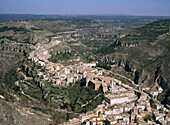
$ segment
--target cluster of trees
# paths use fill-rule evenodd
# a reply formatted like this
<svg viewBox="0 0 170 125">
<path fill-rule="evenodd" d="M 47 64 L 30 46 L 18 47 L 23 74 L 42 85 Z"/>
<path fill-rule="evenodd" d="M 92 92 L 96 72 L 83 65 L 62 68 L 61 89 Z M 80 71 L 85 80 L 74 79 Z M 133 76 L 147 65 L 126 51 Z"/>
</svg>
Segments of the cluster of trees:
<svg viewBox="0 0 170 125">
<path fill-rule="evenodd" d="M 107 70 L 111 70 L 111 66 L 109 64 L 103 63 L 98 63 L 96 67 L 100 67 L 106 69 Z"/>
<path fill-rule="evenodd" d="M 1 37 L 0 38 L 0 39 L 4 39 L 5 38 L 12 41 L 18 42 L 18 41 L 15 37 L 15 39 L 11 37 L 13 36 L 3 36 Z"/>
<path fill-rule="evenodd" d="M 65 53 L 57 53 L 54 55 L 53 53 L 52 55 L 48 60 L 51 62 L 56 63 L 60 61 L 67 61 L 71 59 L 74 59 L 75 57 L 75 52 L 70 52 L 72 53 L 68 52 L 63 52 Z"/>
<path fill-rule="evenodd" d="M 23 31 L 27 32 L 28 30 L 23 28 L 11 27 L 5 26 L 0 28 L 0 32 L 2 32 L 12 30 L 15 32 L 19 31 Z"/>
<path fill-rule="evenodd" d="M 15 70 L 16 69 L 12 69 L 5 74 L 4 83 L 10 87 L 13 87 L 14 83 L 18 80 L 17 74 Z"/>
<path fill-rule="evenodd" d="M 142 35 L 135 35 L 135 34 L 128 37 L 122 38 L 120 40 L 128 41 L 135 40 L 147 40 L 149 42 L 156 40 L 158 36 L 168 32 L 169 31 L 170 21 L 170 20 L 159 20 L 161 21 L 157 21 L 146 25 L 142 27 L 137 28 L 136 27 L 135 32 Z"/>
<path fill-rule="evenodd" d="M 110 54 L 114 52 L 115 52 L 115 47 L 116 49 L 117 45 L 113 43 L 114 44 L 112 44 L 108 46 L 104 46 L 104 44 L 101 48 L 94 52 L 96 54 L 100 53 L 106 55 L 106 54 Z"/>
<path fill-rule="evenodd" d="M 97 91 L 83 86 L 82 87 L 80 83 L 76 83 L 74 86 L 70 86 L 69 90 L 69 94 L 70 104 L 68 104 L 68 109 L 75 112 L 79 112 L 80 113 L 89 111 L 94 109 L 97 105 L 102 103 L 103 99 L 102 91 L 100 90 Z M 93 101 L 91 102 L 87 105 L 85 107 L 81 107 L 82 105 L 87 103 L 90 99 L 91 100 Z M 102 95 L 100 96 L 99 96 L 95 99 L 93 98 L 100 94 Z"/>
</svg>

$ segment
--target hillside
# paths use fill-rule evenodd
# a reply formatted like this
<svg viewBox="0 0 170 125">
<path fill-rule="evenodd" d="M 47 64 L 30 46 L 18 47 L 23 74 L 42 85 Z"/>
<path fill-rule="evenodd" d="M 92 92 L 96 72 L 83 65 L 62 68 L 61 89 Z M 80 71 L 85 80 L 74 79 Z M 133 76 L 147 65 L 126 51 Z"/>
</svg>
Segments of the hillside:
<svg viewBox="0 0 170 125">
<path fill-rule="evenodd" d="M 163 100 L 165 99 L 166 103 L 170 104 L 170 100 L 168 99 L 169 91 L 168 93 L 169 88 L 170 68 L 170 36 L 169 34 L 170 20 L 160 20 L 135 29 L 128 30 L 122 31 L 131 35 L 125 37 L 116 39 L 113 43 L 108 46 L 100 48 L 96 53 L 103 56 L 102 58 L 103 62 L 110 64 L 116 64 L 116 65 L 121 67 L 128 72 L 130 78 L 133 79 L 135 83 L 140 85 L 142 87 L 141 88 L 145 86 L 150 86 L 156 82 L 158 82 L 167 93 L 163 94 L 167 96 L 164 99 L 164 97 L 160 95 L 159 99 L 164 102 Z"/>
<path fill-rule="evenodd" d="M 72 80 L 67 78 L 62 81 L 59 78 L 59 73 L 58 68 L 63 68 L 60 74 L 62 80 L 66 71 L 65 67 L 71 68 L 71 73 L 66 75 L 75 79 L 81 78 L 78 75 L 74 77 L 74 72 L 82 74 L 76 67 L 81 67 L 79 62 L 87 63 L 94 62 L 98 62 L 97 66 L 107 69 L 131 79 L 138 87 L 137 89 L 141 90 L 146 87 L 150 87 L 156 83 L 157 83 L 165 90 L 159 95 L 158 99 L 164 104 L 170 104 L 170 41 L 170 20 L 166 19 L 164 20 L 154 21 L 158 18 L 138 18 L 126 17 L 127 20 L 121 17 L 117 17 L 113 18 L 109 17 L 90 17 L 96 20 L 74 18 L 68 19 L 38 19 L 21 21 L 1 22 L 0 27 L 0 99 L 0 115 L 2 113 L 9 117 L 9 124 L 20 123 L 23 119 L 27 121 L 31 120 L 35 124 L 39 122 L 46 124 L 59 124 L 71 118 L 78 117 L 80 113 L 85 113 L 92 110 L 103 101 L 103 91 L 99 90 L 94 90 L 84 86 L 83 78 L 72 84 L 67 81 Z M 133 85 L 127 80 L 114 76 L 126 84 Z M 13 118 L 7 109 L 11 109 L 13 114 L 17 116 Z M 21 119 L 15 120 L 21 116 L 23 112 L 26 113 L 30 113 L 21 117 Z M 2 125 L 6 118 L 5 115 L 2 119 Z M 53 71 L 49 71 L 50 67 L 52 67 Z M 34 118 L 31 113 L 35 114 Z M 51 66 L 54 62 L 55 66 Z M 44 65 L 46 62 L 47 66 Z"/>
</svg>

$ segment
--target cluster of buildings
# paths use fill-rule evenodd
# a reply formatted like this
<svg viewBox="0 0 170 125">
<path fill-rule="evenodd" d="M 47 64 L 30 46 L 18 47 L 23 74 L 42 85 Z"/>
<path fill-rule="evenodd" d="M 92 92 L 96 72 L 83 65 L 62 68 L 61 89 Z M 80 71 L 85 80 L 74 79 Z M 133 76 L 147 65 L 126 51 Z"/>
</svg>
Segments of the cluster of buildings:
<svg viewBox="0 0 170 125">
<path fill-rule="evenodd" d="M 167 109 L 163 107 L 159 104 L 157 103 L 153 103 L 155 104 L 151 105 L 149 100 L 147 96 L 145 95 L 141 95 L 140 98 L 135 101 L 130 102 L 126 103 L 117 103 L 111 106 L 103 103 L 104 104 L 98 105 L 98 107 L 92 111 L 85 114 L 82 114 L 80 117 L 82 124 L 87 125 L 105 125 L 103 124 L 112 125 L 116 124 L 119 125 L 123 125 L 130 124 L 134 125 L 141 124 L 164 124 L 162 125 L 169 124 L 170 122 L 170 113 Z"/>
<path fill-rule="evenodd" d="M 163 90 L 161 86 L 156 82 L 156 83 L 151 86 L 152 87 L 143 88 L 144 93 L 145 92 L 152 97 L 156 99 L 157 99 L 158 95 L 163 92 Z"/>
<path fill-rule="evenodd" d="M 146 95 L 142 94 L 138 97 L 133 89 L 126 88 L 122 85 L 121 81 L 107 76 L 108 72 L 102 69 L 98 68 L 93 68 L 96 67 L 96 62 L 92 63 L 83 63 L 81 62 L 73 65 L 65 66 L 61 64 L 52 63 L 47 60 L 49 58 L 48 51 L 42 49 L 37 51 L 33 51 L 28 58 L 38 66 L 43 67 L 44 71 L 39 70 L 38 75 L 44 80 L 52 82 L 54 86 L 57 85 L 66 85 L 73 84 L 77 81 L 81 81 L 87 86 L 95 90 L 101 89 L 104 94 L 104 100 L 102 104 L 97 106 L 94 110 L 85 114 L 81 114 L 79 118 L 70 119 L 69 121 L 63 124 L 73 124 L 96 125 L 102 125 L 106 124 L 110 125 L 115 124 L 158 124 L 156 123 L 165 124 L 170 124 L 170 112 L 160 104 L 156 102 L 152 104 L 150 102 L 150 98 Z M 156 83 L 151 89 L 144 89 L 143 91 L 150 94 L 154 97 L 157 97 L 158 94 L 162 92 L 162 88 Z"/>
</svg>

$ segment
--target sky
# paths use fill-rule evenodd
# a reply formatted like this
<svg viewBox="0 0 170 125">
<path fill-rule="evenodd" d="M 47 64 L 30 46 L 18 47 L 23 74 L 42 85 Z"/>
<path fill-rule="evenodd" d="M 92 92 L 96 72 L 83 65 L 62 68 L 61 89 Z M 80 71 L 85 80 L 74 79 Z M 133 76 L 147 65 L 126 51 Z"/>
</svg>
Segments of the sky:
<svg viewBox="0 0 170 125">
<path fill-rule="evenodd" d="M 106 15 L 128 15 L 149 16 L 170 16 L 170 0 L 0 0 L 0 14 L 86 14 L 90 14 L 95 15 L 93 14 Z"/>
</svg>

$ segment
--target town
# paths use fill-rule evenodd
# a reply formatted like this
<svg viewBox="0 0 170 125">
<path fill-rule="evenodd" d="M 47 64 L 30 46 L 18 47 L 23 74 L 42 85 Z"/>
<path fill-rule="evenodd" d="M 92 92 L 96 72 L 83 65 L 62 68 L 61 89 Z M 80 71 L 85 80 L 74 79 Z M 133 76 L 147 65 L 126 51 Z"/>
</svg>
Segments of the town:
<svg viewBox="0 0 170 125">
<path fill-rule="evenodd" d="M 0 0 L 0 97 L 0 125 L 170 125 L 170 26 L 170 0 L 110 0 L 106 1 L 100 0 L 20 0 Z"/>
<path fill-rule="evenodd" d="M 41 45 L 36 48 L 29 55 L 27 60 L 35 64 L 40 67 L 43 67 L 43 69 L 37 70 L 37 74 L 43 81 L 40 86 L 44 86 L 45 81 L 51 82 L 53 86 L 68 86 L 76 83 L 76 81 L 82 81 L 85 85 L 85 87 L 89 87 L 95 90 L 101 89 L 104 94 L 104 99 L 102 104 L 98 105 L 95 109 L 84 114 L 80 114 L 78 118 L 72 118 L 67 122 L 62 123 L 66 125 L 72 124 L 71 125 L 81 124 L 88 125 L 99 125 L 126 124 L 168 124 L 170 121 L 170 114 L 169 110 L 159 103 L 156 99 L 159 93 L 160 93 L 164 90 L 156 83 L 150 88 L 143 88 L 141 91 L 127 85 L 119 80 L 118 80 L 113 77 L 109 76 L 109 72 L 107 70 L 97 67 L 96 66 L 98 62 L 86 63 L 80 62 L 78 58 L 77 61 L 79 62 L 73 65 L 64 66 L 63 64 L 49 62 L 48 59 L 50 56 L 47 49 L 58 44 L 62 42 L 57 40 L 52 40 L 49 44 L 45 45 Z M 19 84 L 20 81 L 16 81 L 16 85 Z M 25 76 L 25 80 L 30 79 Z M 86 104 L 81 105 L 83 108 Z M 89 101 L 87 104 L 91 102 Z"/>
</svg>

